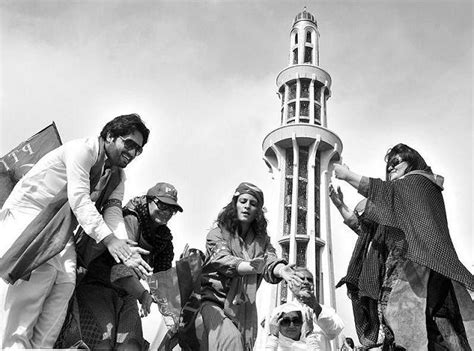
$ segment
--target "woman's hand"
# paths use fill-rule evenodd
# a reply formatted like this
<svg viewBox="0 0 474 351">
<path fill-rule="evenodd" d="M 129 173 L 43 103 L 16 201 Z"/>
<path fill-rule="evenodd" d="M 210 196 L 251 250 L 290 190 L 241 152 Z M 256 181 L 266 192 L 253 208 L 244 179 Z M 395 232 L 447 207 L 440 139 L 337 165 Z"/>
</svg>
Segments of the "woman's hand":
<svg viewBox="0 0 474 351">
<path fill-rule="evenodd" d="M 132 254 L 129 259 L 125 260 L 123 264 L 133 269 L 140 279 L 145 279 L 153 273 L 153 268 L 149 266 L 147 262 L 141 257 L 141 253 L 146 255 L 150 252 L 139 247 L 131 247 Z"/>
<path fill-rule="evenodd" d="M 111 235 L 106 236 L 102 241 L 107 248 L 109 252 L 117 263 L 123 262 L 131 257 L 132 253 L 131 249 L 129 245 L 136 245 L 137 243 L 128 239 L 126 240 L 121 239 L 117 238 L 114 234 L 109 234 Z"/>
<path fill-rule="evenodd" d="M 338 208 L 339 208 L 345 205 L 343 198 L 343 194 L 341 188 L 338 186 L 336 191 L 331 183 L 329 186 L 329 196 L 334 205 Z"/>
<path fill-rule="evenodd" d="M 250 260 L 250 264 L 253 269 L 254 269 L 256 274 L 262 274 L 265 266 L 265 259 L 261 257 L 260 257 Z"/>
<path fill-rule="evenodd" d="M 295 286 L 299 286 L 304 282 L 298 274 L 293 268 L 296 264 L 292 264 L 290 265 L 285 265 L 279 270 L 279 274 L 281 278 L 285 280 L 289 286 L 290 289 L 294 287 Z"/>
<path fill-rule="evenodd" d="M 281 313 L 277 313 L 270 321 L 269 326 L 269 330 L 270 334 L 275 336 L 276 337 L 280 336 L 279 335 L 279 330 L 280 326 L 279 325 L 283 312 L 279 312 Z"/>
<path fill-rule="evenodd" d="M 249 261 L 242 261 L 237 267 L 237 271 L 240 275 L 261 274 L 263 271 L 265 264 L 265 259 L 260 257 L 261 258 L 255 258 Z"/>
<path fill-rule="evenodd" d="M 359 187 L 362 176 L 350 170 L 348 166 L 344 164 L 345 165 L 338 164 L 334 164 L 334 174 L 336 178 L 345 181 L 355 188 L 356 190 Z"/>
<path fill-rule="evenodd" d="M 344 164 L 343 165 L 339 164 L 334 164 L 334 174 L 337 179 L 343 180 L 347 180 L 349 177 L 351 172 L 348 166 Z"/>
</svg>

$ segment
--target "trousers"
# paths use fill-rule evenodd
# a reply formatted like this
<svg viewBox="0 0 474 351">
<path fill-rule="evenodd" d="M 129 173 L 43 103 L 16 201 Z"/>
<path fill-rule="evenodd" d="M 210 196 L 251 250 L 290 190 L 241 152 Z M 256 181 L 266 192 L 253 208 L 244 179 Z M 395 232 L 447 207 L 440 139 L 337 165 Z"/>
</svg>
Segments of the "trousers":
<svg viewBox="0 0 474 351">
<path fill-rule="evenodd" d="M 29 280 L 19 280 L 13 286 L 0 281 L 0 349 L 37 348 L 53 348 L 65 319 L 69 300 L 74 292 L 75 284 L 61 275 L 67 274 L 57 270 L 54 266 L 47 262 L 33 271 Z"/>
</svg>

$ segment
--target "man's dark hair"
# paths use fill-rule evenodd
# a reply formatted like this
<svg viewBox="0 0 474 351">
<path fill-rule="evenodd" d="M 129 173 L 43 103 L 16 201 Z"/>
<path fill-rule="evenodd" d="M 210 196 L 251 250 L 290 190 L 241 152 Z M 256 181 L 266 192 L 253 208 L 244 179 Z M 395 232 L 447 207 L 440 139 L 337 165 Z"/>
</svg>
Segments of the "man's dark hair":
<svg viewBox="0 0 474 351">
<path fill-rule="evenodd" d="M 108 133 L 114 139 L 120 136 L 128 135 L 136 131 L 140 132 L 143 137 L 143 144 L 140 146 L 144 146 L 147 142 L 150 131 L 145 125 L 139 115 L 134 113 L 135 114 L 121 115 L 108 122 L 101 131 L 100 136 L 104 139 L 106 139 Z"/>
</svg>

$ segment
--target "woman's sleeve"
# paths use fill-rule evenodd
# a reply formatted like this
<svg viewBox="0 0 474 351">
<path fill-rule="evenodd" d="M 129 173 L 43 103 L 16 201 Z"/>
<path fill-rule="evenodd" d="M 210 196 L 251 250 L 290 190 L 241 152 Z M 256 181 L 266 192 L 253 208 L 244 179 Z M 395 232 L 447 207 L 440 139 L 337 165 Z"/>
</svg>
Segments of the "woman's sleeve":
<svg viewBox="0 0 474 351">
<path fill-rule="evenodd" d="M 346 225 L 351 229 L 358 235 L 360 235 L 362 231 L 361 228 L 359 219 L 354 211 L 351 216 L 343 221 L 345 225 Z"/>
<path fill-rule="evenodd" d="M 218 272 L 226 276 L 231 277 L 239 276 L 237 270 L 237 266 L 244 260 L 233 255 L 228 243 L 225 239 L 220 229 L 216 228 L 209 232 L 206 241 L 207 258 L 205 266 L 211 267 Z"/>
<path fill-rule="evenodd" d="M 400 195 L 396 189 L 398 187 L 403 186 L 407 179 L 402 179 L 395 181 L 383 181 L 379 179 L 371 178 L 369 179 L 368 194 L 368 199 L 364 215 L 368 219 L 382 225 L 400 228 L 400 227 L 396 213 L 396 206 L 400 204 Z"/>
<path fill-rule="evenodd" d="M 277 256 L 276 251 L 270 241 L 270 239 L 267 235 L 266 240 L 266 245 L 265 256 L 266 260 L 264 269 L 263 274 L 264 279 L 269 283 L 274 284 L 279 283 L 282 279 L 275 276 L 274 269 L 277 265 L 281 263 L 287 265 L 287 261 Z"/>
</svg>

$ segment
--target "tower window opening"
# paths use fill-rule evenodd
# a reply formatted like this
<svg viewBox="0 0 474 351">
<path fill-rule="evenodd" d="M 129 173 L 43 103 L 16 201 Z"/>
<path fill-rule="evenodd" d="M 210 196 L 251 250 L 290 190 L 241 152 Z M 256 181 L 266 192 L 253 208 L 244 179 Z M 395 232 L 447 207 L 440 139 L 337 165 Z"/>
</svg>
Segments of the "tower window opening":
<svg viewBox="0 0 474 351">
<path fill-rule="evenodd" d="M 299 151 L 299 164 L 298 175 L 300 179 L 302 179 L 307 182 L 308 174 L 307 166 L 309 155 L 309 150 L 307 146 L 300 146 Z"/>
<path fill-rule="evenodd" d="M 302 178 L 300 178 L 298 184 L 298 207 L 304 208 L 305 209 L 308 204 L 307 200 L 308 198 L 306 194 L 307 193 L 307 189 L 308 182 L 306 179 Z"/>
<path fill-rule="evenodd" d="M 286 161 L 285 175 L 288 176 L 292 177 L 293 175 L 293 152 L 292 148 L 287 148 L 289 149 L 286 149 Z M 291 192 L 291 187 L 290 190 Z"/>
<path fill-rule="evenodd" d="M 293 183 L 293 165 L 294 161 L 293 152 L 292 148 L 287 148 L 286 151 L 285 181 L 284 206 L 284 230 L 283 235 L 290 235 L 291 225 L 292 205 Z"/>
<path fill-rule="evenodd" d="M 297 86 L 296 82 L 294 82 L 289 85 L 289 100 L 292 100 L 296 98 L 296 94 Z"/>
<path fill-rule="evenodd" d="M 280 284 L 280 304 L 286 303 L 287 301 L 288 288 L 285 280 L 282 280 Z M 285 242 L 287 243 L 281 243 L 282 253 L 282 258 L 289 262 L 289 243 Z"/>
<path fill-rule="evenodd" d="M 305 79 L 302 79 L 301 82 L 301 98 L 309 98 L 310 81 Z"/>
<path fill-rule="evenodd" d="M 315 124 L 320 125 L 321 123 L 321 110 L 320 105 L 315 103 L 314 106 L 314 110 Z"/>
<path fill-rule="evenodd" d="M 316 297 L 318 301 L 321 301 L 320 291 L 321 281 L 321 262 L 320 264 L 321 256 L 321 248 L 316 242 L 315 247 L 315 262 L 314 283 L 314 290 Z"/>
<path fill-rule="evenodd" d="M 285 206 L 285 212 L 284 210 L 285 216 L 284 229 L 283 234 L 284 236 L 288 236 L 290 235 L 291 227 L 291 206 Z"/>
<path fill-rule="evenodd" d="M 293 51 L 293 64 L 297 64 L 298 62 L 298 50 L 296 47 Z"/>
<path fill-rule="evenodd" d="M 292 183 L 293 179 L 291 177 L 287 177 L 286 179 L 286 183 L 285 200 L 284 205 L 287 206 L 291 206 L 292 202 Z"/>
<path fill-rule="evenodd" d="M 298 209 L 297 224 L 297 234 L 306 234 L 306 223 L 307 211 L 304 209 L 300 208 Z"/>
<path fill-rule="evenodd" d="M 300 207 L 306 209 L 307 205 L 307 182 L 305 179 L 301 179 L 298 183 L 298 207 Z"/>
<path fill-rule="evenodd" d="M 301 101 L 300 104 L 300 116 L 307 117 L 309 116 L 309 102 L 307 101 Z"/>
<path fill-rule="evenodd" d="M 315 83 L 314 90 L 314 100 L 320 102 L 320 97 L 321 99 L 320 93 L 321 95 L 321 87 L 316 85 Z"/>
<path fill-rule="evenodd" d="M 306 34 L 306 42 L 310 43 L 312 42 L 312 38 L 311 31 L 308 31 Z"/>
<path fill-rule="evenodd" d="M 320 180 L 321 182 L 320 173 L 320 154 L 319 150 L 316 154 L 315 166 L 314 171 L 315 186 L 314 190 L 315 198 L 315 213 L 314 211 L 315 219 L 315 236 L 319 238 L 320 236 L 320 216 L 319 218 L 320 210 Z"/>
<path fill-rule="evenodd" d="M 298 44 L 298 33 L 296 33 L 294 39 L 295 37 L 295 44 Z"/>
<path fill-rule="evenodd" d="M 293 102 L 288 105 L 288 119 L 296 118 L 295 117 L 295 112 L 296 114 L 295 110 L 296 106 L 295 102 Z"/>
<path fill-rule="evenodd" d="M 304 63 L 312 63 L 312 48 L 308 47 L 305 47 Z"/>
<path fill-rule="evenodd" d="M 306 255 L 307 247 L 307 242 L 297 242 L 297 249 L 296 262 L 296 266 L 302 267 L 306 267 L 307 265 Z"/>
</svg>

